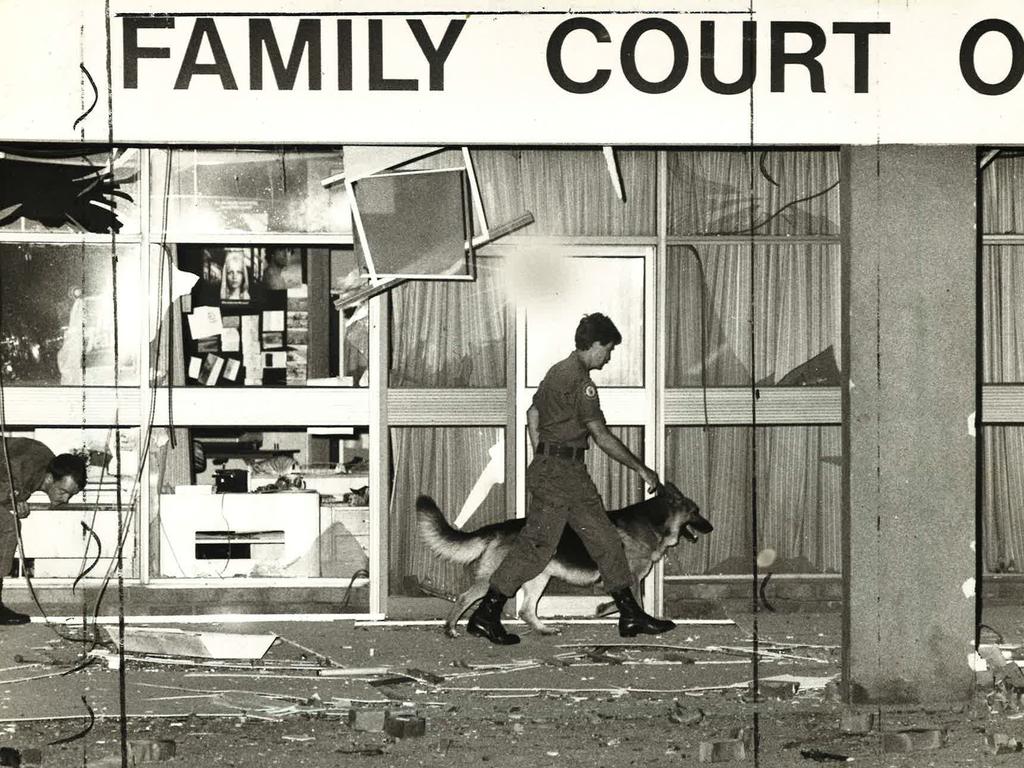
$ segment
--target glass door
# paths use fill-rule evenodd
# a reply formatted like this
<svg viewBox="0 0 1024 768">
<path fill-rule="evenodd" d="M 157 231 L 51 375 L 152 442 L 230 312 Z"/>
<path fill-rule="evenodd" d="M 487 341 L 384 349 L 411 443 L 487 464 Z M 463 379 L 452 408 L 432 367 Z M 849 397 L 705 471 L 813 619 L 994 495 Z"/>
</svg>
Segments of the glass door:
<svg viewBox="0 0 1024 768">
<path fill-rule="evenodd" d="M 510 282 L 517 283 L 516 384 L 516 419 L 517 517 L 527 513 L 526 469 L 533 456 L 527 433 L 526 413 L 537 387 L 550 367 L 574 350 L 574 332 L 583 315 L 599 311 L 610 317 L 624 338 L 603 370 L 591 372 L 599 391 L 601 406 L 611 431 L 648 465 L 659 469 L 660 457 L 655 442 L 655 298 L 654 281 L 656 248 L 649 246 L 600 245 L 554 246 L 524 256 L 509 259 Z M 618 464 L 592 445 L 587 455 L 587 467 L 609 511 L 643 500 L 647 493 L 638 475 Z M 581 588 L 552 579 L 537 610 L 541 617 L 563 616 L 593 617 L 597 606 L 609 600 L 601 584 Z M 653 580 L 647 589 L 649 599 L 654 597 Z"/>
</svg>

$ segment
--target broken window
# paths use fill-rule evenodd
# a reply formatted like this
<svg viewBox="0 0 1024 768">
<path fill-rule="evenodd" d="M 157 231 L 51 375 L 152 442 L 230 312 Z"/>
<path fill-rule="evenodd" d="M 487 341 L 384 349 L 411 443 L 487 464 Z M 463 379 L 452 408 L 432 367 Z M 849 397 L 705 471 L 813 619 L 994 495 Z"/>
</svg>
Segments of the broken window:
<svg viewBox="0 0 1024 768">
<path fill-rule="evenodd" d="M 139 149 L 114 149 L 108 152 L 89 152 L 86 148 L 20 147 L 0 146 L 0 228 L 9 231 L 56 231 L 103 234 L 114 233 L 126 234 L 139 232 Z"/>
<path fill-rule="evenodd" d="M 10 385 L 123 385 L 139 385 L 139 328 L 143 320 L 140 309 L 138 248 L 133 246 L 117 246 L 117 290 L 115 303 L 113 257 L 110 245 L 76 245 L 1 243 L 0 248 L 0 341 L 4 354 L 4 383 Z M 118 333 L 115 350 L 115 313 Z"/>
<path fill-rule="evenodd" d="M 351 220 L 343 184 L 325 188 L 320 182 L 343 169 L 341 151 L 239 150 L 204 150 L 175 149 L 151 151 L 152 180 L 150 213 L 152 230 L 168 232 L 168 238 L 235 233 L 351 233 Z"/>
<path fill-rule="evenodd" d="M 318 577 L 367 578 L 369 539 L 369 440 L 366 426 L 340 426 L 328 428 L 303 429 L 266 427 L 176 429 L 173 437 L 165 430 L 154 431 L 150 471 L 154 502 L 151 520 L 151 571 L 171 578 Z"/>
</svg>

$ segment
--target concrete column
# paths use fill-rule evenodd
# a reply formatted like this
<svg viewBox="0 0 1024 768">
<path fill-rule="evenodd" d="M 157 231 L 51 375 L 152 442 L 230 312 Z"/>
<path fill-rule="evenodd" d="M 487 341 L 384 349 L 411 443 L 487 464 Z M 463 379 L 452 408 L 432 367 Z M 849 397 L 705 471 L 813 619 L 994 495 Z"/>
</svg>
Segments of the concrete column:
<svg viewBox="0 0 1024 768">
<path fill-rule="evenodd" d="M 967 420 L 975 408 L 975 309 L 976 305 L 975 148 L 878 146 L 844 149 L 846 180 L 844 191 L 844 361 L 850 385 L 844 396 L 844 439 L 847 458 L 844 567 L 845 575 L 843 676 L 847 701 L 910 704 L 963 700 L 970 696 L 973 677 L 965 659 L 974 637 L 974 578 L 975 451 Z"/>
</svg>

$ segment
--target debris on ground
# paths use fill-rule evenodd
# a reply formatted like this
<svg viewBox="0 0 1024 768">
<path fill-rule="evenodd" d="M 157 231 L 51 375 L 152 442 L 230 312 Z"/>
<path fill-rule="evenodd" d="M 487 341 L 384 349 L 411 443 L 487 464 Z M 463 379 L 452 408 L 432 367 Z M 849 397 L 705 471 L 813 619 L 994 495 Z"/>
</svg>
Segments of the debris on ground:
<svg viewBox="0 0 1024 768">
<path fill-rule="evenodd" d="M 691 727 L 698 724 L 704 720 L 705 716 L 705 712 L 699 708 L 693 708 L 682 705 L 678 700 L 675 700 L 673 709 L 669 715 L 670 722 Z"/>
<path fill-rule="evenodd" d="M 159 628 L 140 626 L 126 626 L 121 628 L 123 632 L 123 649 L 125 653 L 171 657 L 188 657 L 214 659 L 261 659 L 277 639 L 277 635 L 270 633 L 257 634 L 183 630 L 174 628 Z M 113 645 L 118 648 L 120 632 L 117 627 L 104 625 L 104 629 Z"/>
<path fill-rule="evenodd" d="M 384 730 L 387 714 L 387 710 L 361 709 L 349 709 L 348 722 L 350 727 L 355 731 L 370 732 L 379 732 Z"/>
<path fill-rule="evenodd" d="M 876 728 L 877 713 L 868 711 L 860 711 L 845 709 L 841 712 L 840 725 L 840 731 L 844 733 L 862 735 L 866 735 Z"/>
<path fill-rule="evenodd" d="M 747 751 L 744 742 L 738 739 L 726 739 L 715 741 L 702 741 L 699 746 L 699 761 L 704 763 L 727 762 L 746 759 Z"/>
<path fill-rule="evenodd" d="M 385 715 L 384 729 L 387 734 L 396 738 L 404 738 L 423 737 L 426 732 L 426 722 L 424 718 L 413 713 L 399 713 L 393 714 L 389 712 Z"/>
<path fill-rule="evenodd" d="M 816 749 L 805 749 L 800 751 L 802 758 L 813 760 L 819 762 L 852 762 L 854 758 L 849 756 L 836 753 L 832 753 Z"/>
<path fill-rule="evenodd" d="M 1018 752 L 1024 750 L 1024 743 L 1015 738 L 1003 733 L 990 733 L 986 735 L 986 749 L 989 754 L 996 755 Z"/>
<path fill-rule="evenodd" d="M 154 762 L 171 760 L 175 757 L 177 749 L 176 742 L 172 740 L 131 739 L 128 743 L 128 752 L 130 764 L 146 762 Z"/>
<path fill-rule="evenodd" d="M 911 728 L 903 730 L 883 733 L 882 751 L 889 753 L 903 753 L 915 751 L 935 750 L 945 746 L 947 738 L 947 730 L 943 728 Z"/>
</svg>

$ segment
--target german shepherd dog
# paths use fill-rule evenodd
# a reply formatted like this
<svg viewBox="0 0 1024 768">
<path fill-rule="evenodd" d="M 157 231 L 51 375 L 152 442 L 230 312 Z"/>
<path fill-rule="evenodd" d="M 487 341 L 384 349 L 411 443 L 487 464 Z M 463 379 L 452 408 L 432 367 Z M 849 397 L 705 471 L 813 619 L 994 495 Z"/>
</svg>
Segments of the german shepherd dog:
<svg viewBox="0 0 1024 768">
<path fill-rule="evenodd" d="M 665 483 L 653 498 L 607 513 L 620 534 L 629 567 L 634 580 L 634 594 L 639 594 L 639 583 L 681 536 L 695 543 L 699 534 L 707 534 L 713 531 L 713 525 L 700 514 L 697 504 L 685 496 L 672 483 Z M 461 616 L 487 592 L 490 577 L 508 553 L 516 537 L 525 524 L 525 518 L 513 519 L 487 525 L 471 532 L 456 530 L 450 526 L 432 498 L 420 495 L 416 503 L 420 538 L 433 551 L 447 561 L 474 566 L 474 583 L 458 597 L 445 622 L 446 635 L 457 637 L 456 625 Z M 519 615 L 532 629 L 542 634 L 557 634 L 559 630 L 543 623 L 537 616 L 537 605 L 550 579 L 554 577 L 578 586 L 592 585 L 600 581 L 599 571 L 576 533 L 567 525 L 552 559 L 540 574 L 523 585 L 524 599 Z M 598 607 L 597 615 L 607 615 L 615 605 L 611 603 Z"/>
</svg>

